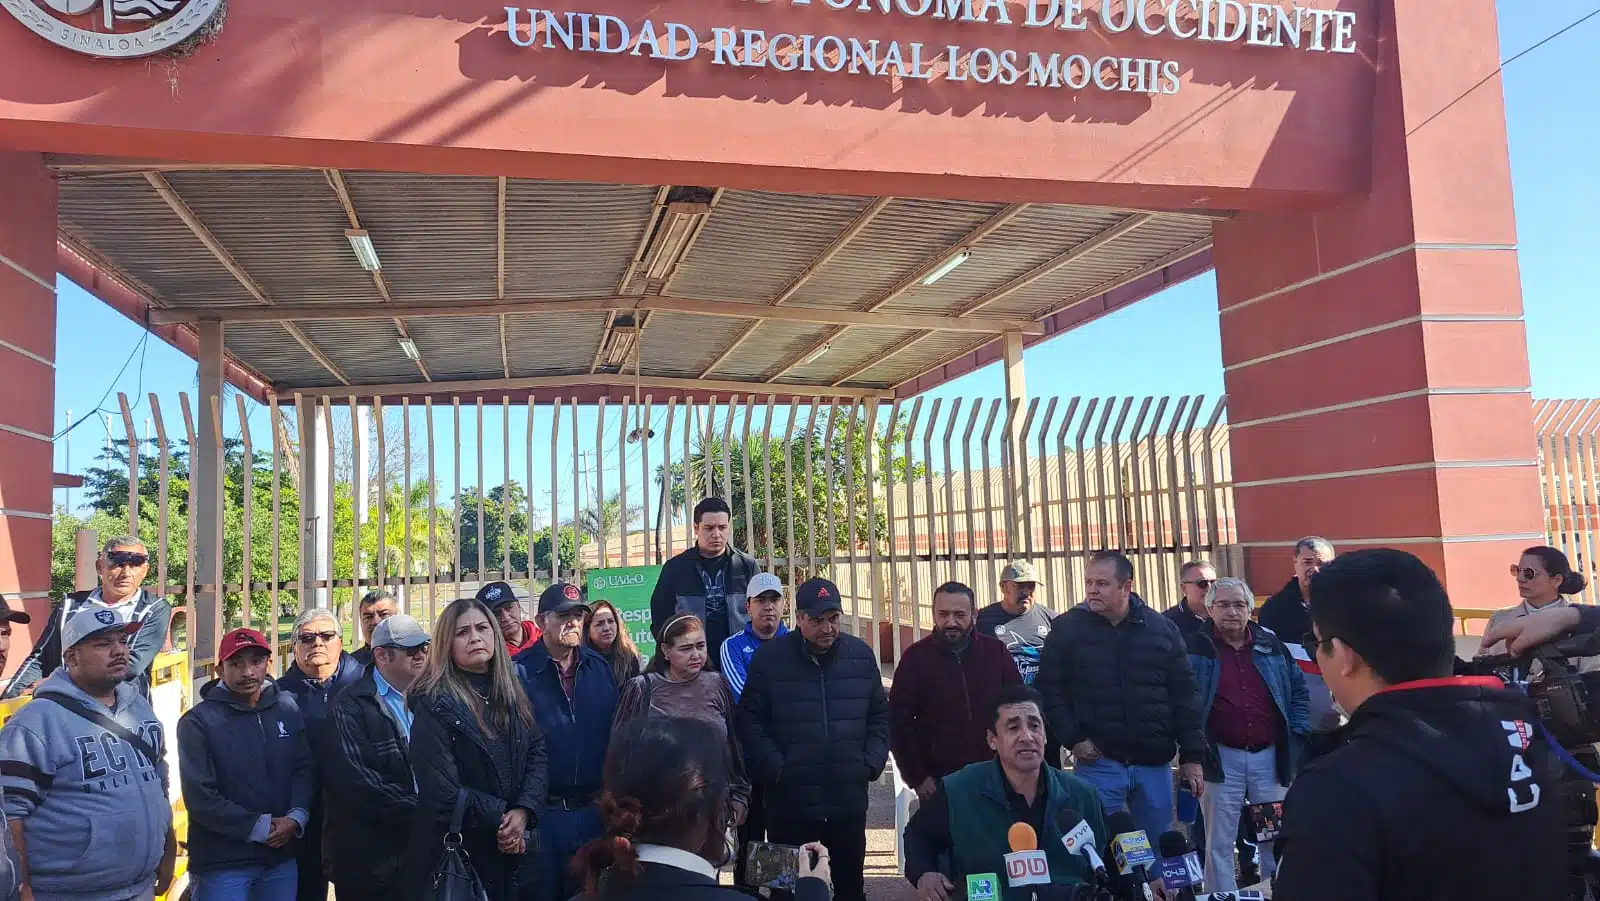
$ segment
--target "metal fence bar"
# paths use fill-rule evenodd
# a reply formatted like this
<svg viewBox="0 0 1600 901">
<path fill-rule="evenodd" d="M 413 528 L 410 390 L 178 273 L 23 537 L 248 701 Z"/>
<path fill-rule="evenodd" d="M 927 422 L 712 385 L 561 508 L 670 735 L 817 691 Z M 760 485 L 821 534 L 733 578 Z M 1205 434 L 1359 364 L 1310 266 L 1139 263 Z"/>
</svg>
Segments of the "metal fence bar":
<svg viewBox="0 0 1600 901">
<path fill-rule="evenodd" d="M 722 469 L 722 481 L 720 494 L 731 506 L 733 502 L 731 448 L 734 414 L 739 402 L 740 395 L 734 394 L 723 410 L 724 417 L 721 447 Z"/>
<path fill-rule="evenodd" d="M 552 562 L 552 582 L 560 581 L 562 574 L 560 548 L 559 481 L 558 466 L 558 446 L 562 405 L 562 398 L 558 396 L 551 402 L 550 453 L 550 520 L 552 532 L 551 558 Z"/>
<path fill-rule="evenodd" d="M 285 449 L 281 419 L 281 409 L 276 396 L 268 396 L 267 406 L 272 442 L 271 518 L 272 522 L 269 598 L 270 612 L 270 641 L 275 647 L 278 642 L 282 604 L 280 600 L 281 500 L 281 460 Z M 164 569 L 159 581 L 164 585 L 165 581 Z"/>
<path fill-rule="evenodd" d="M 376 553 L 376 578 L 378 587 L 386 588 L 389 584 L 387 537 L 387 512 L 388 480 L 386 455 L 387 449 L 382 399 L 375 396 L 372 401 L 373 420 L 375 435 L 377 473 L 376 486 L 377 506 L 374 521 L 376 533 L 375 549 Z M 369 643 L 371 636 L 363 635 L 364 640 Z"/>
<path fill-rule="evenodd" d="M 326 605 L 329 609 L 335 609 L 334 592 L 336 565 L 334 556 L 335 538 L 335 480 L 334 465 L 336 461 L 335 440 L 333 424 L 333 400 L 331 396 L 324 398 L 323 412 L 327 423 L 325 431 L 328 451 L 328 472 L 325 511 L 327 518 L 327 526 L 326 557 L 328 569 Z"/>
<path fill-rule="evenodd" d="M 827 532 L 827 557 L 828 577 L 837 584 L 839 577 L 837 567 L 838 535 L 836 509 L 837 486 L 834 477 L 834 456 L 832 452 L 838 421 L 838 399 L 834 398 L 829 401 L 827 422 L 823 450 L 825 516 Z"/>
<path fill-rule="evenodd" d="M 814 469 L 813 460 L 815 443 L 813 437 L 815 433 L 817 412 L 819 400 L 814 396 L 809 402 L 805 435 L 803 442 L 805 457 L 805 492 L 807 512 L 807 556 L 808 565 L 807 578 L 814 578 L 818 573 L 816 548 L 818 519 L 816 515 Z"/>
<path fill-rule="evenodd" d="M 857 428 L 857 414 L 859 402 L 852 400 L 848 408 L 848 419 L 846 425 L 844 465 L 846 490 L 847 542 L 849 584 L 852 601 L 851 614 L 853 634 L 862 638 L 861 594 L 859 590 L 857 566 L 858 539 L 856 494 L 857 490 L 854 451 Z"/>
<path fill-rule="evenodd" d="M 511 563 L 511 517 L 512 497 L 511 493 L 510 418 L 510 400 L 508 396 L 502 395 L 502 493 L 500 504 L 502 510 L 501 557 L 501 579 L 509 581 L 512 577 L 513 569 Z M 532 548 L 530 543 L 527 565 L 530 571 L 533 569 L 532 558 Z M 531 535 L 531 521 L 527 524 Z M 378 433 L 382 435 L 381 426 Z"/>
<path fill-rule="evenodd" d="M 929 578 L 929 591 L 940 583 L 938 560 L 939 550 L 936 516 L 937 498 L 934 486 L 934 469 L 933 442 L 943 404 L 943 398 L 935 398 L 930 411 L 927 427 L 923 436 L 923 484 L 926 506 L 924 510 L 928 539 L 927 563 Z M 917 623 L 915 634 L 920 641 L 922 616 L 921 596 L 913 608 Z"/>
<path fill-rule="evenodd" d="M 437 528 L 437 483 L 435 475 L 435 456 L 433 399 L 430 395 L 424 399 L 424 410 L 426 425 L 428 500 L 427 566 L 428 574 L 428 619 L 431 623 L 437 617 L 437 552 L 436 544 Z"/>
<path fill-rule="evenodd" d="M 191 514 L 187 518 L 186 551 L 188 559 L 185 569 L 185 624 L 188 642 L 192 647 L 194 640 L 195 616 L 194 606 L 196 577 L 194 564 L 197 522 L 195 500 L 194 455 L 198 446 L 194 417 L 187 392 L 179 392 L 180 409 L 184 422 L 187 445 L 189 449 L 189 474 L 186 491 L 186 505 Z"/>
<path fill-rule="evenodd" d="M 526 461 L 525 508 L 525 523 L 527 531 L 526 574 L 527 590 L 531 598 L 535 596 L 536 572 L 538 568 L 536 562 L 535 516 L 534 455 L 535 423 L 537 408 L 535 397 L 531 392 L 525 402 L 527 422 L 525 439 Z M 552 559 L 552 572 L 556 569 L 555 557 L 558 546 L 558 529 L 552 516 L 550 532 Z M 508 523 L 505 541 L 508 547 L 510 543 L 510 528 Z"/>
<path fill-rule="evenodd" d="M 622 566 L 630 565 L 628 514 L 627 453 L 628 415 L 631 411 L 633 400 L 631 396 L 625 395 L 620 408 L 620 423 L 618 440 L 619 510 L 619 526 L 621 546 L 620 561 Z M 601 465 L 600 460 L 602 453 L 601 446 L 597 446 L 597 466 Z"/>
<path fill-rule="evenodd" d="M 243 458 L 241 519 L 243 547 L 241 559 L 241 600 L 242 622 L 245 627 L 252 627 L 252 613 L 251 584 L 254 578 L 253 559 L 254 455 L 244 394 L 235 394 L 237 416 L 240 426 Z"/>
<path fill-rule="evenodd" d="M 971 441 L 983 406 L 981 400 L 975 400 L 970 406 L 967 423 L 961 438 L 965 529 L 968 537 L 967 564 L 967 585 L 977 591 L 984 580 L 980 580 L 977 568 L 978 553 L 977 540 L 978 531 L 975 518 L 975 496 L 973 484 L 972 453 Z"/>
<path fill-rule="evenodd" d="M 127 495 L 128 535 L 137 539 L 140 535 L 139 504 L 139 470 L 141 446 L 126 394 L 119 392 L 118 396 L 121 415 L 127 435 L 129 484 L 130 490 Z"/>
<path fill-rule="evenodd" d="M 766 552 L 766 571 L 775 572 L 777 552 L 774 525 L 772 461 L 772 443 L 771 436 L 774 417 L 776 397 L 770 394 L 767 399 L 762 435 L 762 481 L 764 488 L 764 493 Z"/>
<path fill-rule="evenodd" d="M 598 543 L 600 565 L 604 567 L 609 565 L 608 544 L 606 538 L 607 529 L 604 515 L 606 507 L 604 484 L 604 466 L 599 454 L 605 443 L 605 429 L 606 397 L 601 397 L 596 405 L 595 478 L 595 497 L 589 502 L 593 504 L 594 529 Z"/>
<path fill-rule="evenodd" d="M 1031 464 L 1028 446 L 1028 438 L 1035 424 L 1040 398 L 1032 397 L 1028 403 L 1021 428 L 1016 434 L 1014 456 L 1016 476 L 1012 484 L 1019 486 L 1015 501 L 1018 505 L 1018 514 L 1015 519 L 1023 529 L 1020 544 L 1016 545 L 1030 560 L 1034 557 L 1036 548 L 1033 525 L 1033 512 Z"/>
<path fill-rule="evenodd" d="M 641 492 L 643 502 L 641 524 L 647 534 L 650 529 L 651 518 L 650 495 L 650 466 L 649 449 L 653 435 L 653 395 L 645 395 L 643 399 L 643 409 L 638 440 L 641 447 Z M 650 543 L 647 539 L 641 544 L 645 549 L 643 556 L 645 564 L 660 563 L 659 556 L 649 551 Z"/>
<path fill-rule="evenodd" d="M 881 583 L 885 599 L 885 611 L 890 630 L 889 643 L 892 661 L 899 661 L 902 649 L 898 554 L 896 536 L 894 461 L 895 444 L 894 435 L 898 426 L 902 400 L 896 397 L 891 404 L 886 427 L 883 432 L 880 461 L 888 531 L 886 544 L 887 572 Z"/>
<path fill-rule="evenodd" d="M 910 581 L 910 592 L 907 605 L 906 618 L 912 626 L 914 638 L 920 638 L 920 617 L 918 611 L 922 596 L 917 524 L 915 462 L 913 442 L 924 405 L 924 397 L 916 397 L 913 403 L 908 423 L 903 434 L 904 458 L 904 481 L 906 502 L 907 562 Z M 899 641 L 899 631 L 897 627 L 895 640 Z"/>
<path fill-rule="evenodd" d="M 460 397 L 452 396 L 452 403 L 454 439 L 453 445 L 455 502 L 451 504 L 451 539 L 454 560 L 452 565 L 453 599 L 462 597 L 462 551 L 460 509 L 465 497 L 461 480 L 461 460 Z"/>
<path fill-rule="evenodd" d="M 1037 439 L 1037 516 L 1040 523 L 1039 546 L 1047 552 L 1056 546 L 1053 531 L 1050 470 L 1047 443 L 1051 427 L 1060 397 L 1050 397 L 1038 424 Z M 1053 568 L 1049 559 L 1042 568 L 1054 578 Z M 1028 468 L 1030 485 L 1034 482 L 1033 467 L 1031 461 Z M 1033 522 L 1034 506 L 1030 500 L 1030 523 Z M 1036 406 L 1042 400 L 1036 397 L 1032 403 Z M 1028 552 L 1031 558 L 1034 552 L 1031 544 Z M 1034 530 L 1030 524 L 1029 536 L 1033 536 Z"/>
<path fill-rule="evenodd" d="M 879 410 L 878 401 L 872 398 L 864 404 L 864 471 L 866 498 L 869 590 L 867 600 L 869 631 L 868 641 L 875 659 L 881 660 L 881 636 L 879 610 L 879 600 L 882 595 L 883 576 L 880 546 L 876 533 L 876 513 L 878 505 L 875 461 L 879 448 L 876 442 Z M 891 632 L 896 630 L 896 624 L 891 620 L 889 624 Z"/>
<path fill-rule="evenodd" d="M 412 577 L 414 572 L 413 557 L 412 507 L 411 404 L 410 397 L 405 397 L 401 402 L 403 471 L 401 504 L 403 536 L 401 548 L 403 583 L 399 590 L 401 611 L 412 616 Z M 428 566 L 431 578 L 432 560 L 430 555 Z"/>
<path fill-rule="evenodd" d="M 943 576 L 940 582 L 957 579 L 956 559 L 959 530 L 957 523 L 954 483 L 956 477 L 952 446 L 955 429 L 959 422 L 963 398 L 953 399 L 942 441 L 945 465 L 945 471 L 942 479 L 945 498 L 945 509 L 946 555 Z"/>
<path fill-rule="evenodd" d="M 1069 402 L 1058 429 L 1055 442 L 1057 456 L 1055 468 L 1059 486 L 1057 497 L 1055 517 L 1060 524 L 1060 546 L 1070 551 L 1074 547 L 1074 543 L 1068 499 L 1070 495 L 1068 472 L 1067 436 L 1082 398 L 1072 397 Z M 1052 562 L 1051 577 L 1056 585 L 1055 591 L 1065 592 L 1072 583 L 1071 560 L 1068 555 Z M 1041 457 L 1045 454 L 1041 441 Z M 1052 532 L 1051 544 L 1055 544 Z M 1042 465 L 1042 473 L 1047 468 Z"/>
<path fill-rule="evenodd" d="M 996 398 L 991 402 L 980 445 L 983 477 L 986 559 L 989 577 L 981 580 L 973 586 L 984 599 L 996 597 L 997 585 L 997 567 L 994 488 L 995 474 L 991 468 L 991 455 L 992 437 L 1003 400 Z"/>
<path fill-rule="evenodd" d="M 664 433 L 663 448 L 664 458 L 661 473 L 661 505 L 659 514 L 662 525 L 658 525 L 656 542 L 657 546 L 657 563 L 662 563 L 660 548 L 662 534 L 665 533 L 667 558 L 675 555 L 675 531 L 671 521 L 673 513 L 672 491 L 674 483 L 672 453 L 672 441 L 677 409 L 677 397 L 669 397 Z M 690 464 L 686 453 L 682 464 L 683 472 L 687 473 Z M 688 429 L 684 434 L 687 442 Z"/>
<path fill-rule="evenodd" d="M 157 539 L 155 545 L 156 556 L 157 584 L 164 587 L 168 584 L 169 553 L 169 537 L 168 530 L 169 518 L 170 466 L 171 460 L 170 447 L 163 421 L 159 399 L 152 391 L 148 396 L 151 408 L 152 420 L 156 434 L 158 463 Z M 274 564 L 277 556 L 275 547 Z"/>
<path fill-rule="evenodd" d="M 791 398 L 784 434 L 783 449 L 785 473 L 785 480 L 788 487 L 785 500 L 787 578 L 788 594 L 792 599 L 797 583 L 796 577 L 797 563 L 799 554 L 795 541 L 794 523 L 796 518 L 793 501 L 797 490 L 793 470 L 793 449 L 796 436 L 796 424 L 798 416 L 799 398 Z M 805 489 L 809 498 L 811 486 L 808 479 Z"/>
<path fill-rule="evenodd" d="M 475 413 L 476 489 L 477 515 L 475 524 L 477 557 L 475 573 L 475 578 L 480 587 L 485 580 L 487 564 L 485 541 L 485 505 L 486 487 L 484 457 L 485 431 L 484 426 L 484 405 L 482 396 L 475 399 L 474 408 Z"/>
<path fill-rule="evenodd" d="M 574 395 L 569 404 L 572 426 L 572 436 L 571 440 L 573 472 L 572 517 L 572 527 L 574 538 L 574 557 L 572 563 L 572 575 L 575 580 L 581 568 L 582 547 L 584 530 L 581 507 L 584 501 L 580 484 L 582 473 L 582 457 L 579 452 L 580 441 L 578 412 L 579 408 L 578 398 Z"/>
<path fill-rule="evenodd" d="M 740 455 L 742 482 L 740 493 L 743 501 L 746 538 L 745 548 L 748 553 L 756 554 L 755 529 L 755 512 L 752 501 L 750 458 L 751 449 L 750 440 L 755 394 L 747 395 L 744 411 Z"/>
</svg>

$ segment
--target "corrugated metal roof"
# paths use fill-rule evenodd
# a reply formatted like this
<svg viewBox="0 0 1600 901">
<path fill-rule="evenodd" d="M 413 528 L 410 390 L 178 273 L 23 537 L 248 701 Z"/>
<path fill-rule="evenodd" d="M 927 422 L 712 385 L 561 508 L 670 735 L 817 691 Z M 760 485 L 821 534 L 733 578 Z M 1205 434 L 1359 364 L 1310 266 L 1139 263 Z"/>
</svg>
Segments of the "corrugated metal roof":
<svg viewBox="0 0 1600 901">
<path fill-rule="evenodd" d="M 262 287 L 275 303 L 351 302 L 383 300 L 369 275 L 360 268 L 344 232 L 351 226 L 336 193 L 320 171 L 268 170 L 257 172 L 176 172 L 165 175 L 172 188 L 242 268 Z M 380 232 L 373 239 L 381 243 Z"/>
<path fill-rule="evenodd" d="M 495 299 L 498 261 L 497 208 L 498 184 L 495 178 L 356 172 L 345 172 L 345 181 L 364 228 L 369 232 L 382 263 L 384 276 L 396 301 L 421 301 L 455 299 L 487 301 Z M 493 355 L 498 360 L 498 336 Z"/>
<path fill-rule="evenodd" d="M 256 302 L 140 175 L 63 178 L 60 183 L 58 214 L 60 229 L 116 264 L 142 289 L 154 295 L 157 300 L 173 306 L 252 305 Z"/>
<path fill-rule="evenodd" d="M 723 194 L 689 256 L 672 282 L 670 295 L 737 302 L 769 303 L 779 296 L 851 223 L 871 202 L 870 198 L 800 195 L 747 191 L 728 191 Z M 752 242 L 752 235 L 761 235 L 761 242 Z"/>
<path fill-rule="evenodd" d="M 653 187 L 508 179 L 506 206 L 506 297 L 511 298 L 554 298 L 608 296 L 616 293 L 619 282 L 636 251 L 649 218 L 656 191 Z M 493 195 L 491 187 L 490 276 L 494 275 Z"/>
<path fill-rule="evenodd" d="M 866 229 L 801 289 L 792 301 L 793 305 L 826 308 L 859 308 L 865 306 L 926 265 L 937 260 L 949 247 L 1000 211 L 1006 205 L 944 201 L 895 199 Z"/>
<path fill-rule="evenodd" d="M 643 375 L 697 378 L 873 202 L 871 198 L 726 190 L 667 286 L 668 297 L 751 303 L 752 320 L 655 310 L 643 338 Z M 343 235 L 350 221 L 322 170 L 173 170 L 163 176 L 205 226 L 276 303 L 382 303 Z M 383 262 L 383 274 L 396 302 L 491 301 L 497 297 L 498 179 L 351 171 L 343 174 L 353 203 Z M 608 297 L 614 294 L 648 227 L 658 187 L 509 179 L 506 194 L 506 298 L 511 299 Z M 60 230 L 160 304 L 217 307 L 255 302 L 138 172 L 69 172 L 61 179 Z M 954 252 L 964 237 L 1006 208 L 1004 204 L 896 198 L 788 301 L 789 307 L 863 310 L 901 282 Z M 1065 205 L 1031 205 L 972 247 L 972 258 L 933 286 L 915 286 L 880 309 L 885 313 L 951 314 L 1136 214 L 1125 211 Z M 1211 219 L 1163 212 L 1152 221 L 973 314 L 1033 319 L 1111 287 L 1180 250 L 1194 250 L 1210 239 Z M 980 335 L 878 326 L 845 328 L 822 358 L 784 374 L 783 381 L 826 386 L 876 360 L 849 380 L 852 387 L 892 387 L 990 339 Z M 513 313 L 504 317 L 512 377 L 587 374 L 603 335 L 605 312 Z M 499 315 L 467 314 L 406 320 L 435 381 L 503 378 Z M 357 384 L 421 382 L 421 375 L 400 349 L 391 320 L 300 321 L 306 336 Z M 227 345 L 237 357 L 282 388 L 334 385 L 335 379 L 278 324 L 230 324 Z M 770 377 L 837 327 L 826 324 L 764 319 L 710 378 L 747 382 Z"/>
</svg>

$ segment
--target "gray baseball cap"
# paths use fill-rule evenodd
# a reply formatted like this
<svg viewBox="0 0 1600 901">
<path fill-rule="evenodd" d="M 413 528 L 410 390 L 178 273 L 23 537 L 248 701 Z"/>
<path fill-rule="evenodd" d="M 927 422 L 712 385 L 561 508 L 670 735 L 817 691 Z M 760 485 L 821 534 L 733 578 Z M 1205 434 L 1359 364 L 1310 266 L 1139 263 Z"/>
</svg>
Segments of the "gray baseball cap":
<svg viewBox="0 0 1600 901">
<path fill-rule="evenodd" d="M 128 634 L 136 633 L 143 624 L 129 619 L 127 610 L 92 605 L 82 607 L 67 618 L 62 631 L 62 649 L 71 648 L 91 637 L 104 633 L 118 631 Z"/>
<path fill-rule="evenodd" d="M 404 614 L 397 614 L 381 621 L 374 629 L 371 643 L 374 648 L 382 647 L 411 649 L 430 643 L 430 636 L 414 618 Z"/>
</svg>

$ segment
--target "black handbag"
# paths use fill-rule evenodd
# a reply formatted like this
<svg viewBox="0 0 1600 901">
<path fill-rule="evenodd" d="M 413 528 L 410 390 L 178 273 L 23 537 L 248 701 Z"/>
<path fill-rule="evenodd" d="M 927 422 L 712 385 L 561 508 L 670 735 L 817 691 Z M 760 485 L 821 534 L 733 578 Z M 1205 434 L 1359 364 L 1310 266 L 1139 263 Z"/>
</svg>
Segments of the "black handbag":
<svg viewBox="0 0 1600 901">
<path fill-rule="evenodd" d="M 462 834 L 467 796 L 463 788 L 458 794 L 453 810 L 449 829 L 443 840 L 444 854 L 433 877 L 430 901 L 488 901 L 487 892 L 462 845 Z"/>
</svg>

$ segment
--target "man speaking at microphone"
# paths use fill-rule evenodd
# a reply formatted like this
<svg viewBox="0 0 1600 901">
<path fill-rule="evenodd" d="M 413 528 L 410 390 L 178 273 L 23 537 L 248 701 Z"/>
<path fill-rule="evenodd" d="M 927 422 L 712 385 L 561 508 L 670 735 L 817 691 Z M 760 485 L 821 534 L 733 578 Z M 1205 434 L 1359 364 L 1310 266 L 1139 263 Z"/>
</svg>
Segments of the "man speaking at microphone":
<svg viewBox="0 0 1600 901">
<path fill-rule="evenodd" d="M 1062 817 L 1069 810 L 1079 811 L 1101 846 L 1107 838 L 1101 804 L 1093 786 L 1045 762 L 1045 730 L 1040 693 L 1027 685 L 1009 685 L 1000 690 L 988 712 L 987 741 L 997 758 L 965 767 L 939 780 L 938 791 L 911 818 L 905 832 L 906 876 L 917 888 L 919 901 L 957 901 L 966 897 L 967 876 L 992 875 L 1003 899 L 1017 901 L 1031 897 L 1031 890 L 1006 887 L 1006 854 L 1012 850 L 1007 835 L 1015 824 L 1026 824 L 1037 837 L 1038 847 L 1048 857 L 1050 886 L 1091 885 L 1095 877 L 1087 858 L 1070 853 L 1063 844 Z M 941 855 L 950 860 L 950 873 L 940 870 Z"/>
<path fill-rule="evenodd" d="M 1538 733 L 1530 700 L 1488 677 L 1454 678 L 1454 613 L 1439 578 L 1415 556 L 1389 548 L 1350 552 L 1324 568 L 1311 582 L 1312 635 L 1304 636 L 1336 701 L 1349 713 L 1343 744 L 1303 769 L 1288 792 L 1278 847 L 1280 862 L 1273 895 L 1276 901 L 1561 901 L 1567 897 L 1568 868 L 1564 801 L 1553 756 Z"/>
</svg>

